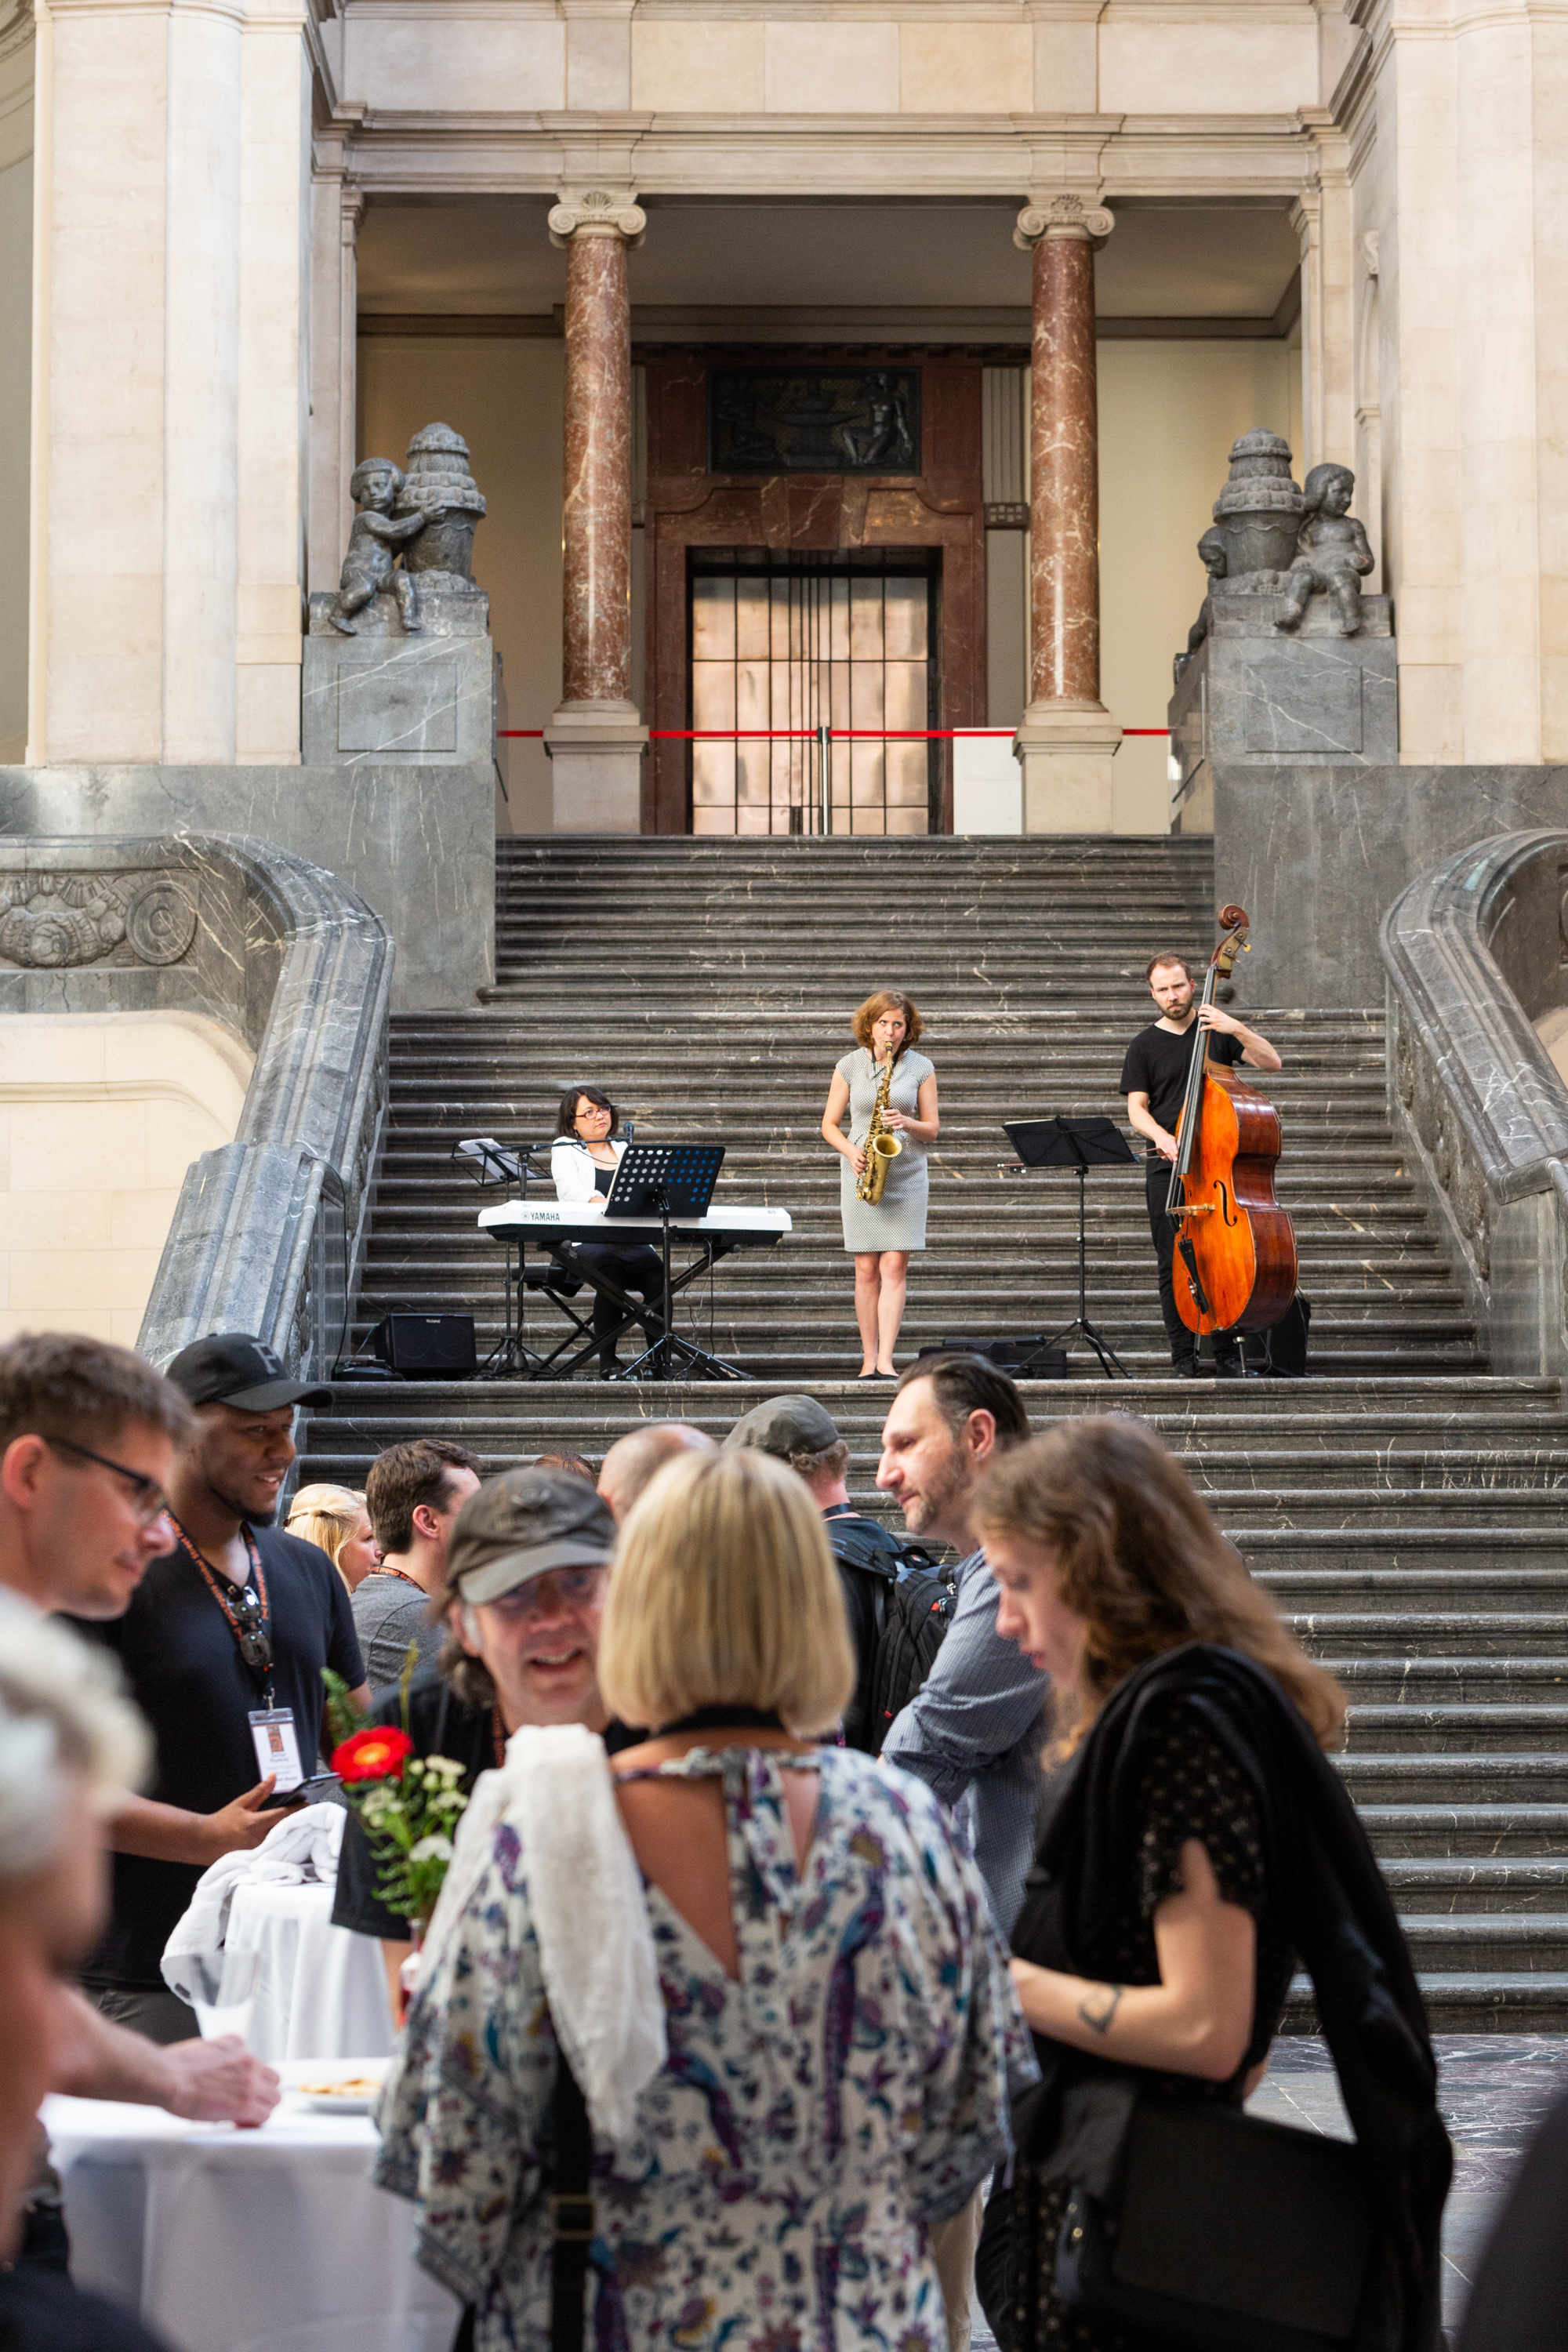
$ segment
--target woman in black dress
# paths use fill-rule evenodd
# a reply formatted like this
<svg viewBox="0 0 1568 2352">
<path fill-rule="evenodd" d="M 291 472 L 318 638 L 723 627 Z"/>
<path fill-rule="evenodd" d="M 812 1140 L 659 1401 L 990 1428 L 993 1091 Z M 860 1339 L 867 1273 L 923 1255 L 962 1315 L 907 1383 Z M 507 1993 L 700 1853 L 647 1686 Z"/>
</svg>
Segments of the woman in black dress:
<svg viewBox="0 0 1568 2352">
<path fill-rule="evenodd" d="M 1436 2113 L 1432 2053 L 1403 1937 L 1358 1819 L 1322 1749 L 1341 1738 L 1345 1702 L 1338 1683 L 1300 1649 L 1156 1433 L 1131 1416 L 1070 1421 L 997 1459 L 981 1488 L 973 1523 L 1002 1591 L 996 1626 L 1052 1678 L 1058 1736 L 1037 1855 L 1013 1937 L 1015 1977 L 1046 2080 L 1017 2123 L 1019 2159 L 1011 2190 L 993 2198 L 979 2263 L 982 2299 L 1005 2352 L 1130 2352 L 1146 2343 L 1082 2299 L 1069 2262 L 1058 2282 L 1058 2248 L 1075 2188 L 1114 2210 L 1121 2150 L 1136 2102 L 1164 2098 L 1240 2105 L 1262 2073 L 1299 1955 L 1312 1973 L 1322 2015 L 1352 2021 L 1331 2043 L 1370 2171 L 1380 2132 L 1388 2137 L 1386 2221 L 1404 2244 L 1398 2293 L 1411 2326 L 1389 2341 L 1425 2342 L 1436 2314 L 1437 2228 L 1447 2175 L 1447 2144 Z"/>
</svg>

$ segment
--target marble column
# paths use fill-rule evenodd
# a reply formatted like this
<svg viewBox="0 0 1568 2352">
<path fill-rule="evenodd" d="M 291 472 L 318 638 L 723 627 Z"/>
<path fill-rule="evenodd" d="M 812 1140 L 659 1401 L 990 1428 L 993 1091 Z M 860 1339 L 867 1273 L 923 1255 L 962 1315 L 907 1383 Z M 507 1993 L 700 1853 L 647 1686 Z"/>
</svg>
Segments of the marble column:
<svg viewBox="0 0 1568 2352">
<path fill-rule="evenodd" d="M 638 832 L 641 825 L 641 767 L 648 735 L 631 697 L 630 596 L 632 407 L 626 247 L 640 241 L 646 216 L 629 198 L 595 191 L 558 203 L 548 216 L 552 240 L 568 254 L 564 310 L 563 697 L 544 734 L 552 764 L 553 823 L 557 831 Z"/>
<path fill-rule="evenodd" d="M 1112 831 L 1111 763 L 1121 732 L 1100 701 L 1097 393 L 1093 255 L 1113 226 L 1113 215 L 1071 194 L 1031 203 L 1018 216 L 1014 241 L 1033 253 L 1033 305 L 1030 513 L 1031 696 L 1016 740 L 1024 777 L 1024 824 L 1027 832 L 1100 833 Z"/>
</svg>

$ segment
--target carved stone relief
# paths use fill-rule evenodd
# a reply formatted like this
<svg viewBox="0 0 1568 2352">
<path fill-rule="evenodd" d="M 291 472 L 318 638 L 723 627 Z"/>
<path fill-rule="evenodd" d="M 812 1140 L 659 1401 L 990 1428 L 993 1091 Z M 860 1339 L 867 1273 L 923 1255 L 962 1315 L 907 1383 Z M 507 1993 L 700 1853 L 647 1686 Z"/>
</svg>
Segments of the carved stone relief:
<svg viewBox="0 0 1568 2352">
<path fill-rule="evenodd" d="M 0 961 L 27 969 L 64 970 L 112 959 L 116 963 L 159 967 L 176 963 L 189 951 L 196 929 L 196 909 L 188 890 L 175 876 L 130 873 L 120 875 L 18 875 L 0 883 Z"/>
<path fill-rule="evenodd" d="M 921 472 L 921 373 L 919 368 L 882 367 L 716 366 L 709 372 L 710 472 L 724 475 L 811 473 L 822 474 L 914 475 Z"/>
</svg>

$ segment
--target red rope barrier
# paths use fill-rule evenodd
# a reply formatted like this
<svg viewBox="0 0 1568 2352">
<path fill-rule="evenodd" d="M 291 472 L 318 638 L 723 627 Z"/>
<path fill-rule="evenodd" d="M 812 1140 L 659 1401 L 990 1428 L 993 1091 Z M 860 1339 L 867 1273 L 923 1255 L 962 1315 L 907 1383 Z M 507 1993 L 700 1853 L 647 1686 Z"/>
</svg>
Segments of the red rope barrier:
<svg viewBox="0 0 1568 2352">
<path fill-rule="evenodd" d="M 829 740 L 958 740 L 1014 737 L 1017 730 L 1012 728 L 925 730 L 908 730 L 831 729 Z M 816 730 L 649 730 L 649 740 L 816 740 Z M 495 730 L 499 739 L 542 740 L 543 729 L 507 729 Z M 1122 729 L 1124 736 L 1166 737 L 1170 730 L 1163 728 Z"/>
</svg>

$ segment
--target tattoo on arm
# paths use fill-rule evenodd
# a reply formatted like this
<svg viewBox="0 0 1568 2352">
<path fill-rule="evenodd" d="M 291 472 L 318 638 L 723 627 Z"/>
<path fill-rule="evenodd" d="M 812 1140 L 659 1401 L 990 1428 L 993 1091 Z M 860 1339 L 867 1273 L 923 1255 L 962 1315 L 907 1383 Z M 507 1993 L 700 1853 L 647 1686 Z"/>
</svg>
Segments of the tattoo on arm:
<svg viewBox="0 0 1568 2352">
<path fill-rule="evenodd" d="M 1082 2021 L 1101 2036 L 1108 2033 L 1126 1989 L 1119 1984 L 1095 1988 L 1079 2002 L 1078 2013 Z"/>
</svg>

